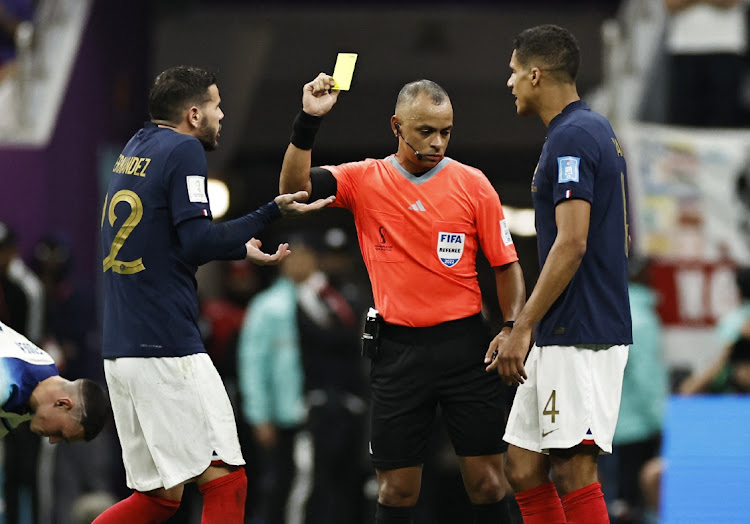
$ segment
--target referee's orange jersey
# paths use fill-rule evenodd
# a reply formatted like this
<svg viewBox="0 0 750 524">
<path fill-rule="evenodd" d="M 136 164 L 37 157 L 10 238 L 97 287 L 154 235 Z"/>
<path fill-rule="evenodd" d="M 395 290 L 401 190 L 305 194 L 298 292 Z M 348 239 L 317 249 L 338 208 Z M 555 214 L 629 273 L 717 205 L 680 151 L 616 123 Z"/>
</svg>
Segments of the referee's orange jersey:
<svg viewBox="0 0 750 524">
<path fill-rule="evenodd" d="M 411 326 L 429 326 L 473 315 L 481 311 L 481 295 L 477 277 L 475 258 L 480 245 L 491 266 L 502 266 L 518 259 L 497 193 L 481 171 L 446 157 L 431 170 L 417 177 L 403 169 L 393 155 L 383 159 L 372 159 L 335 166 L 324 166 L 337 180 L 336 201 L 331 205 L 350 209 L 354 216 L 361 251 L 370 277 L 376 307 L 387 323 Z"/>
</svg>

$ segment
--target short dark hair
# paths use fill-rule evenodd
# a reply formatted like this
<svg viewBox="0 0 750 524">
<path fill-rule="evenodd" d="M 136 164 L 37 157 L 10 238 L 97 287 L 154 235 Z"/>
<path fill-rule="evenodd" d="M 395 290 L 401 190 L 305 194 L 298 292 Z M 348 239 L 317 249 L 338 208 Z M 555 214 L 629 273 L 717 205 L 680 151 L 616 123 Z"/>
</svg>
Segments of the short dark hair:
<svg viewBox="0 0 750 524">
<path fill-rule="evenodd" d="M 200 106 L 206 103 L 210 98 L 208 91 L 209 87 L 217 82 L 215 74 L 194 66 L 175 66 L 164 71 L 157 76 L 149 93 L 148 104 L 148 110 L 152 120 L 162 120 L 168 122 L 178 122 L 181 117 L 181 113 L 190 105 L 194 104 Z"/>
<path fill-rule="evenodd" d="M 84 430 L 84 440 L 89 441 L 96 437 L 101 431 L 110 416 L 110 403 L 107 395 L 104 389 L 97 383 L 89 379 L 79 379 L 81 382 L 81 387 L 82 417 L 80 422 Z"/>
<path fill-rule="evenodd" d="M 408 83 L 402 87 L 397 97 L 396 105 L 396 109 L 403 105 L 413 102 L 417 97 L 423 94 L 429 97 L 435 105 L 440 105 L 450 98 L 447 93 L 440 85 L 433 81 L 425 79 L 422 79 Z"/>
<path fill-rule="evenodd" d="M 574 36 L 564 28 L 552 24 L 533 27 L 522 31 L 514 40 L 513 46 L 516 52 L 516 56 L 519 63 L 525 66 L 535 59 L 541 61 L 540 68 L 565 75 L 564 80 L 571 82 L 575 81 L 578 72 L 580 61 L 580 49 Z"/>
</svg>

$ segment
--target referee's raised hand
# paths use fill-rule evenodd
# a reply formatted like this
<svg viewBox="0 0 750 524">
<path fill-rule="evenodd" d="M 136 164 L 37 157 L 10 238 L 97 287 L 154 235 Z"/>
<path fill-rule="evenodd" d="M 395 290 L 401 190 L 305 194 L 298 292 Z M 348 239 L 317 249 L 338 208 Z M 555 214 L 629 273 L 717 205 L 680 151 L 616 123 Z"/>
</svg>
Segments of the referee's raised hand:
<svg viewBox="0 0 750 524">
<path fill-rule="evenodd" d="M 294 217 L 322 209 L 332 203 L 336 199 L 333 195 L 323 199 L 319 199 L 311 203 L 306 203 L 309 196 L 307 191 L 297 191 L 299 192 L 288 194 L 284 194 L 277 196 L 274 200 L 278 207 L 283 217 Z"/>
<path fill-rule="evenodd" d="M 339 90 L 333 90 L 335 83 L 333 77 L 321 72 L 315 79 L 304 85 L 302 101 L 304 112 L 312 116 L 323 116 L 327 114 L 336 103 L 340 92 Z"/>
</svg>

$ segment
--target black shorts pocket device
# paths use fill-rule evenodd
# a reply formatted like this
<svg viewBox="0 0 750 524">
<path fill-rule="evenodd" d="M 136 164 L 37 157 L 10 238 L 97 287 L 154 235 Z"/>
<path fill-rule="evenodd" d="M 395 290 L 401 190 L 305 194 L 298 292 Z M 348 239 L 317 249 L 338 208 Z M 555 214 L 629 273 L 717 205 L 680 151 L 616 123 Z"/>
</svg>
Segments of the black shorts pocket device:
<svg viewBox="0 0 750 524">
<path fill-rule="evenodd" d="M 380 327 L 382 322 L 382 318 L 379 314 L 378 311 L 371 307 L 367 313 L 364 329 L 362 336 L 362 355 L 373 360 L 377 358 L 379 350 L 379 341 Z"/>
</svg>

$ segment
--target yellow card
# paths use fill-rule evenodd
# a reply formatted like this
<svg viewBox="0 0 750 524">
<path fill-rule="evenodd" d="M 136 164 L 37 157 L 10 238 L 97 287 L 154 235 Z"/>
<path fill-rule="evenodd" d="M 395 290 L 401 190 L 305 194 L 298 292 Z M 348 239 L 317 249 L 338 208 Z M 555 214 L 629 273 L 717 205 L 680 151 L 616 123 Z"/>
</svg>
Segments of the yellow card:
<svg viewBox="0 0 750 524">
<path fill-rule="evenodd" d="M 335 83 L 333 89 L 338 90 L 349 90 L 350 88 L 356 61 L 358 55 L 355 53 L 338 53 L 337 59 L 332 76 L 333 76 Z"/>
</svg>

